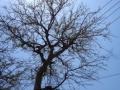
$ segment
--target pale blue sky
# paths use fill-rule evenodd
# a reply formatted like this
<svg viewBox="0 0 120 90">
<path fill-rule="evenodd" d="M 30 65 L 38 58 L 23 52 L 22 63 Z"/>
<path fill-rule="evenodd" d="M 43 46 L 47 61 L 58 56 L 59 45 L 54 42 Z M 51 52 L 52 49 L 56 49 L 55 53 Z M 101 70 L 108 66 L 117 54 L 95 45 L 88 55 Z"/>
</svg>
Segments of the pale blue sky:
<svg viewBox="0 0 120 90">
<path fill-rule="evenodd" d="M 106 71 L 101 71 L 100 73 L 101 77 L 103 76 L 107 76 L 111 75 L 110 76 L 117 73 L 120 73 L 120 19 L 118 20 L 110 26 L 110 30 L 113 36 L 112 37 L 110 43 L 105 43 L 105 47 L 110 50 L 111 48 L 112 52 L 112 56 L 111 56 L 109 61 L 106 63 L 108 64 L 107 69 Z M 98 81 L 93 82 L 93 85 L 89 86 L 85 88 L 80 89 L 83 90 L 120 90 L 120 75 L 112 77 L 108 78 L 105 78 Z M 89 7 L 93 9 L 96 9 L 98 7 L 103 7 L 101 6 L 105 5 L 106 1 L 107 2 L 111 0 L 79 0 L 85 2 L 88 6 Z M 120 8 L 118 11 L 111 16 L 108 20 L 111 21 L 115 19 L 116 17 L 120 16 Z M 108 5 L 110 6 L 106 6 L 105 10 L 109 7 L 113 5 L 113 3 L 116 3 L 118 1 L 120 1 L 120 0 L 114 0 Z M 119 5 L 116 5 L 116 8 L 120 6 L 120 3 L 117 4 Z"/>
<path fill-rule="evenodd" d="M 111 56 L 109 61 L 107 62 L 108 66 L 107 65 L 107 70 L 103 71 L 100 71 L 100 73 L 101 77 L 106 76 L 112 75 L 118 73 L 120 73 L 120 19 L 118 20 L 110 26 L 110 29 L 113 36 L 112 37 L 109 43 L 105 43 L 105 45 L 106 49 L 111 50 L 112 50 L 112 56 Z M 83 88 L 80 90 L 120 90 L 120 75 L 118 76 L 117 76 L 109 78 L 105 78 L 98 81 L 96 81 L 92 83 L 94 85 L 90 86 L 86 87 L 87 88 Z M 99 8 L 97 7 L 102 7 L 105 3 L 109 1 L 110 0 L 79 0 L 77 1 L 82 1 L 89 7 L 94 10 L 95 9 Z M 117 11 L 117 12 L 112 15 L 114 16 L 112 16 L 107 20 L 111 21 L 115 19 L 116 17 L 120 16 L 120 10 Z M 0 0 L 0 7 L 6 4 L 8 0 Z M 109 7 L 114 3 L 120 0 L 113 0 L 111 4 L 108 7 Z M 116 7 L 118 6 L 119 8 L 120 4 L 120 2 Z M 105 8 L 107 9 L 107 7 Z"/>
</svg>

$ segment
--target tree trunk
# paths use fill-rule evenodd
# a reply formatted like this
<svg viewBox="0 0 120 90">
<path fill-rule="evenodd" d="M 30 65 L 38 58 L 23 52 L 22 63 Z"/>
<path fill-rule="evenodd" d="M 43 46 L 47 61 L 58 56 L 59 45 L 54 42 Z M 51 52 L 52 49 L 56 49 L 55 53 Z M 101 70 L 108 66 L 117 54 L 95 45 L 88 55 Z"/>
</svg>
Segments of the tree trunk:
<svg viewBox="0 0 120 90">
<path fill-rule="evenodd" d="M 42 80 L 44 76 L 43 75 L 47 70 L 47 68 L 49 64 L 49 62 L 47 60 L 39 69 L 36 75 L 35 81 L 34 90 L 43 90 L 41 88 Z"/>
<path fill-rule="evenodd" d="M 41 85 L 42 79 L 42 75 L 40 75 L 39 71 L 36 76 L 35 81 L 34 90 L 41 90 Z"/>
</svg>

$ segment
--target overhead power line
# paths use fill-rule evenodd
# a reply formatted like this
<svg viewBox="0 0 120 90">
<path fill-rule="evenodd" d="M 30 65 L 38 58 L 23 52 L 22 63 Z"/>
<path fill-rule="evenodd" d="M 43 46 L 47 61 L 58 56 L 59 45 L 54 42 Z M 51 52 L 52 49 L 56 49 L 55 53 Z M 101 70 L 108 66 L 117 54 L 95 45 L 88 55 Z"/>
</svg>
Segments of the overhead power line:
<svg viewBox="0 0 120 90">
<path fill-rule="evenodd" d="M 116 7 L 116 4 L 117 6 L 120 2 L 120 0 L 118 1 L 105 11 L 100 17 L 102 17 L 109 12 L 115 7 Z"/>
<path fill-rule="evenodd" d="M 112 2 L 114 0 L 110 0 L 102 6 L 101 10 L 102 10 Z"/>
<path fill-rule="evenodd" d="M 103 4 L 103 6 L 100 10 L 98 14 L 100 15 L 99 18 L 100 22 L 97 24 L 100 24 L 104 22 L 104 21 L 108 21 L 106 20 L 108 19 L 113 15 L 119 10 L 120 10 L 120 5 L 119 7 L 120 1 L 120 0 L 116 2 L 111 6 L 108 5 L 110 5 L 111 4 L 113 0 L 108 1 L 104 6 Z M 112 24 L 118 20 L 119 20 L 120 16 L 119 16 L 116 18 L 108 24 L 108 26 Z M 105 8 L 106 7 L 108 6 L 110 6 L 108 7 L 106 11 Z M 102 13 L 102 14 L 101 15 L 101 13 Z M 109 13 L 110 13 L 110 14 L 109 15 Z"/>
<path fill-rule="evenodd" d="M 104 22 L 106 20 L 113 15 L 119 10 L 120 10 L 120 7 L 118 7 L 114 10 L 108 15 L 103 18 L 100 23 Z"/>
<path fill-rule="evenodd" d="M 118 16 L 118 17 L 114 19 L 114 20 L 109 23 L 109 25 L 110 25 L 119 20 L 120 18 L 120 16 Z"/>
<path fill-rule="evenodd" d="M 104 76 L 98 79 L 105 79 L 114 77 L 119 76 L 120 76 L 120 73 L 115 73 L 117 74 L 113 74 L 105 76 Z"/>
</svg>

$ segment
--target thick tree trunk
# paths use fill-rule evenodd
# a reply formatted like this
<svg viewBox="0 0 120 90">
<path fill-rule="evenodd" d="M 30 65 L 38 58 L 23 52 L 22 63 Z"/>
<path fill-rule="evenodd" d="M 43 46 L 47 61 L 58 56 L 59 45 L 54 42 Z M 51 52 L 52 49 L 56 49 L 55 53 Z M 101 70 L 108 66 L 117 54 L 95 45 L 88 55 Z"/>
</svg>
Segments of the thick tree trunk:
<svg viewBox="0 0 120 90">
<path fill-rule="evenodd" d="M 39 71 L 36 76 L 34 88 L 34 90 L 41 90 L 41 87 L 42 75 L 39 74 Z"/>
<path fill-rule="evenodd" d="M 48 64 L 49 66 L 49 61 L 46 61 L 39 69 L 36 75 L 35 81 L 34 90 L 42 90 L 41 87 L 43 76 L 43 75 L 47 70 Z"/>
</svg>

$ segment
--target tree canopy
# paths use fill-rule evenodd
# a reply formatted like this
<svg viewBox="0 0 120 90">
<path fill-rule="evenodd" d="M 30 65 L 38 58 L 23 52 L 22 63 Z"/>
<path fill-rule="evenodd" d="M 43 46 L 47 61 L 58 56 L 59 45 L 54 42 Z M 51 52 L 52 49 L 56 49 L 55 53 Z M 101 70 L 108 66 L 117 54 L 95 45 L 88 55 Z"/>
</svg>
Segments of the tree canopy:
<svg viewBox="0 0 120 90">
<path fill-rule="evenodd" d="M 26 51 L 31 52 L 33 56 L 38 58 L 38 62 L 34 67 L 34 63 L 29 67 L 25 69 L 30 69 L 35 74 L 27 73 L 29 74 L 31 79 L 29 80 L 34 80 L 34 90 L 42 90 L 42 88 L 46 88 L 45 90 L 50 90 L 46 87 L 51 87 L 52 90 L 60 89 L 70 84 L 73 85 L 79 85 L 77 86 L 83 85 L 92 80 L 96 80 L 97 73 L 99 68 L 100 68 L 104 65 L 104 61 L 106 57 L 106 56 L 99 52 L 100 48 L 101 43 L 96 40 L 101 39 L 107 38 L 109 34 L 109 32 L 106 25 L 101 22 L 102 17 L 98 15 L 99 10 L 94 12 L 91 11 L 82 4 L 78 5 L 75 4 L 75 1 L 67 0 L 35 0 L 31 3 L 26 3 L 26 1 L 20 0 L 16 0 L 18 1 L 14 3 L 9 7 L 11 8 L 6 8 L 6 15 L 4 15 L 0 14 L 0 24 L 1 42 L 6 41 L 8 42 L 7 46 L 11 49 L 10 51 L 20 48 Z M 35 58 L 30 62 L 36 61 Z M 24 61 L 21 62 L 24 63 Z M 21 67 L 23 66 L 18 66 Z"/>
</svg>

